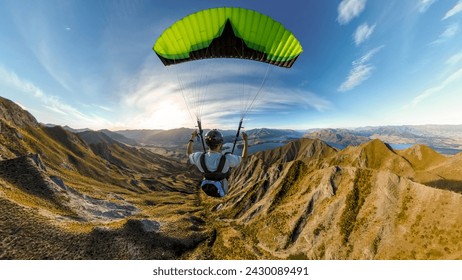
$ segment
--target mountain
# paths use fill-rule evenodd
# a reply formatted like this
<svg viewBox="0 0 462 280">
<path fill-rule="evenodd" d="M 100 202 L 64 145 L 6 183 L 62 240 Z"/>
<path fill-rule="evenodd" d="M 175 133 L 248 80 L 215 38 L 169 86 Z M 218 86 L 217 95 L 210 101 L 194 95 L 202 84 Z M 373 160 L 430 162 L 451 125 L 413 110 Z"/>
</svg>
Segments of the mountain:
<svg viewBox="0 0 462 280">
<path fill-rule="evenodd" d="M 232 170 L 229 195 L 220 199 L 208 197 L 197 187 L 202 175 L 182 157 L 177 158 L 152 152 L 151 148 L 129 146 L 113 139 L 102 131 L 71 132 L 60 126 L 49 127 L 37 123 L 31 115 L 10 101 L 0 98 L 1 119 L 0 152 L 0 259 L 412 259 L 462 259 L 462 211 L 462 153 L 451 156 L 441 155 L 426 145 L 415 145 L 404 150 L 398 150 L 378 139 L 339 149 L 321 140 L 305 138 L 290 140 L 273 149 L 257 152 L 244 159 L 242 164 Z M 276 135 L 278 131 L 255 131 L 261 137 Z M 287 132 L 277 135 L 280 140 Z M 178 129 L 178 136 L 186 132 Z"/>
<path fill-rule="evenodd" d="M 319 140 L 302 139 L 275 150 L 255 154 L 233 173 L 231 192 L 228 199 L 214 206 L 211 215 L 217 222 L 217 235 L 212 250 L 213 258 L 249 259 L 461 259 L 462 244 L 459 237 L 462 230 L 462 214 L 458 205 L 462 202 L 462 172 L 454 173 L 460 170 L 460 156 L 446 157 L 437 154 L 427 147 L 415 147 L 400 154 L 378 139 L 355 147 L 350 147 L 342 151 L 337 151 Z M 456 188 L 450 191 L 431 184 L 424 184 L 415 176 L 416 172 L 431 173 L 426 179 L 434 175 Z M 450 166 L 452 178 L 442 179 Z"/>
<path fill-rule="evenodd" d="M 401 150 L 416 144 L 422 144 L 428 146 L 442 154 L 452 155 L 462 152 L 462 125 L 424 125 L 418 126 L 405 125 L 399 126 L 364 127 L 352 129 L 334 129 L 330 128 L 318 129 L 311 129 L 306 132 L 286 129 L 270 129 L 266 128 L 252 129 L 245 131 L 249 136 L 249 154 L 257 152 L 272 149 L 283 145 L 294 139 L 299 139 L 303 137 L 321 140 L 338 149 L 343 149 L 349 146 L 357 146 L 374 139 L 378 139 L 390 145 L 394 148 Z M 114 134 L 113 139 L 131 145 L 139 145 L 152 148 L 154 151 L 179 158 L 179 154 L 183 152 L 185 143 L 189 138 L 192 129 L 181 128 L 168 130 L 133 130 L 119 131 Z M 236 131 L 232 130 L 221 130 L 227 144 L 233 143 Z M 236 153 L 240 153 L 241 144 L 239 140 Z M 105 131 L 107 135 L 111 136 L 111 132 Z"/>
<path fill-rule="evenodd" d="M 247 131 L 246 133 L 248 134 L 249 138 L 254 138 L 258 140 L 276 139 L 279 140 L 287 140 L 300 139 L 303 134 L 297 131 L 288 129 L 275 129 L 262 128 L 258 129 L 252 129 Z"/>
<path fill-rule="evenodd" d="M 138 142 L 135 140 L 127 137 L 123 135 L 116 132 L 115 132 L 105 129 L 99 131 L 101 132 L 113 139 L 122 143 L 133 146 L 139 146 Z"/>
<path fill-rule="evenodd" d="M 305 134 L 303 137 L 315 139 L 319 139 L 341 149 L 351 145 L 356 146 L 366 142 L 371 139 L 368 137 L 357 135 L 351 131 L 346 129 L 322 129 L 316 131 Z"/>
<path fill-rule="evenodd" d="M 378 139 L 400 149 L 406 148 L 416 144 L 422 144 L 430 147 L 441 153 L 451 155 L 458 153 L 462 151 L 462 125 L 404 125 L 400 126 L 361 127 L 353 129 L 312 129 L 304 136 L 310 138 L 320 139 L 338 148 L 342 149 L 350 145 L 355 146 L 364 143 L 373 139 Z"/>
<path fill-rule="evenodd" d="M 33 127 L 37 127 L 38 123 L 34 116 L 33 116 L 28 112 L 22 109 L 21 107 L 10 100 L 4 98 L 0 98 L 0 119 L 3 124 L 8 124 L 13 126 L 24 127 L 28 126 Z"/>
<path fill-rule="evenodd" d="M 458 138 L 462 138 L 462 125 L 403 125 L 399 126 L 389 126 L 367 127 L 360 127 L 353 130 L 365 136 L 378 135 L 393 135 L 412 138 L 419 137 L 435 137 Z"/>
<path fill-rule="evenodd" d="M 176 146 L 180 145 L 182 148 L 187 141 L 188 141 L 193 130 L 188 128 L 177 128 L 179 129 L 161 130 L 126 130 L 116 131 L 116 133 L 137 141 L 145 145 L 164 146 Z M 256 144 L 268 141 L 286 141 L 300 138 L 304 134 L 294 130 L 282 129 L 272 129 L 263 128 L 259 129 L 253 129 L 246 131 L 252 144 Z M 220 130 L 224 137 L 226 142 L 233 142 L 236 132 L 235 130 Z M 209 130 L 205 129 L 203 134 L 206 134 Z"/>
<path fill-rule="evenodd" d="M 88 131 L 90 131 L 92 130 L 88 128 L 76 129 L 72 128 L 66 125 L 67 126 L 63 126 L 64 129 L 71 132 L 76 133 L 84 132 Z M 51 124 L 47 124 L 46 126 L 50 127 L 59 126 L 57 125 Z"/>
<path fill-rule="evenodd" d="M 448 159 L 446 157 L 436 152 L 427 146 L 419 144 L 417 144 L 405 150 L 398 151 L 397 153 L 407 160 L 413 167 L 414 169 L 419 170 L 425 170 L 430 168 L 433 166 L 437 166 L 443 163 Z"/>
<path fill-rule="evenodd" d="M 50 127 L 38 124 L 30 114 L 9 100 L 0 98 L 1 123 L 0 146 L 0 238 L 0 259 L 164 259 L 181 258 L 204 241 L 208 236 L 204 231 L 202 219 L 194 214 L 201 209 L 196 187 L 199 174 L 183 162 L 156 154 L 148 150 L 129 147 L 113 140 L 99 132 L 86 141 L 82 137 L 59 126 Z"/>
<path fill-rule="evenodd" d="M 184 148 L 186 142 L 187 144 L 190 138 L 191 138 L 191 134 L 194 130 L 187 128 L 180 128 L 176 129 L 173 129 L 159 132 L 148 137 L 147 136 L 146 142 L 151 143 L 155 145 L 166 146 L 180 146 Z"/>
<path fill-rule="evenodd" d="M 160 132 L 162 132 L 162 130 L 150 130 L 147 129 L 143 130 L 119 130 L 114 132 L 118 134 L 122 135 L 127 138 L 133 140 L 142 145 L 147 145 L 152 144 L 154 143 L 149 143 L 149 138 L 154 135 Z"/>
<path fill-rule="evenodd" d="M 129 130 L 117 131 L 114 138 L 110 132 L 104 132 L 114 139 L 127 144 L 134 145 L 125 139 L 130 139 L 136 142 L 136 145 L 142 146 L 148 148 L 154 152 L 168 156 L 180 159 L 184 157 L 184 149 L 190 138 L 193 129 L 185 128 L 177 128 L 179 129 L 161 130 Z M 249 155 L 262 150 L 266 150 L 283 145 L 291 140 L 301 138 L 304 134 L 295 130 L 281 129 L 272 129 L 263 128 L 259 129 L 253 129 L 246 131 L 249 137 Z M 231 149 L 235 140 L 236 130 L 220 130 L 224 138 L 225 148 Z M 242 147 L 242 140 L 240 135 L 234 154 L 240 154 Z M 200 141 L 196 141 L 195 146 L 195 150 L 203 150 Z M 205 128 L 204 135 L 210 130 Z M 127 138 L 121 140 L 120 135 Z"/>
</svg>

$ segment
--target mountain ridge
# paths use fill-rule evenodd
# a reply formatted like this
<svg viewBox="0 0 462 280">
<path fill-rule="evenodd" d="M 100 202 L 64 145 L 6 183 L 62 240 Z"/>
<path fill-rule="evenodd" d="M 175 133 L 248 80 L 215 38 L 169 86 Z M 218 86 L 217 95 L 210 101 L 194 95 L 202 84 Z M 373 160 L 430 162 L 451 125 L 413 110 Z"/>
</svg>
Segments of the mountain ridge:
<svg viewBox="0 0 462 280">
<path fill-rule="evenodd" d="M 442 155 L 423 145 L 416 145 L 405 150 L 397 150 L 378 139 L 343 149 L 338 149 L 319 139 L 300 138 L 274 149 L 257 152 L 244 159 L 241 165 L 233 169 L 230 179 L 230 193 L 222 199 L 209 198 L 197 188 L 202 175 L 183 157 L 179 158 L 154 153 L 149 148 L 128 146 L 109 137 L 103 132 L 74 133 L 63 128 L 29 124 L 25 112 L 11 112 L 11 116 L 25 118 L 16 122 L 1 119 L 0 150 L 0 238 L 0 259 L 462 259 L 462 215 L 459 209 L 462 202 L 462 153 L 452 156 Z"/>
<path fill-rule="evenodd" d="M 404 145 L 409 147 L 415 144 L 423 144 L 437 150 L 441 153 L 450 154 L 454 154 L 462 152 L 462 125 L 402 125 L 400 126 L 390 126 L 362 127 L 350 129 L 315 129 L 306 134 L 305 137 L 316 138 L 326 141 L 330 144 L 342 149 L 351 145 L 356 146 L 374 139 L 379 139 L 384 142 L 397 146 Z"/>
<path fill-rule="evenodd" d="M 455 240 L 462 229 L 458 223 L 462 220 L 462 216 L 455 205 L 461 202 L 462 197 L 460 193 L 449 192 L 413 181 L 414 177 L 403 169 L 399 175 L 395 174 L 396 170 L 389 170 L 387 164 L 358 164 L 354 167 L 345 162 L 329 161 L 335 163 L 310 164 L 316 168 L 312 168 L 302 160 L 310 160 L 305 157 L 295 156 L 281 167 L 274 169 L 281 174 L 286 174 L 275 179 L 263 174 L 268 174 L 272 167 L 260 168 L 258 160 L 245 167 L 252 170 L 251 174 L 237 172 L 238 176 L 232 179 L 238 181 L 242 179 L 251 183 L 247 190 L 234 188 L 229 198 L 215 214 L 219 217 L 233 217 L 235 226 L 227 226 L 224 222 L 219 239 L 220 245 L 231 250 L 224 240 L 237 236 L 232 245 L 238 256 L 268 258 L 346 259 L 418 259 L 446 257 L 460 259 L 461 243 Z M 391 161 L 396 161 L 399 156 L 389 147 L 377 139 L 360 147 L 361 151 L 353 151 L 357 154 L 366 154 L 372 149 L 385 151 Z M 404 235 L 399 232 L 402 227 L 413 229 Z M 239 241 L 251 239 L 252 246 Z M 445 233 L 443 239 L 438 240 L 440 230 Z M 438 219 L 438 214 L 449 218 L 442 220 Z M 223 253 L 223 249 L 215 251 L 220 257 Z M 398 248 L 392 244 L 407 244 Z M 304 141 L 305 145 L 313 145 L 308 141 Z M 462 182 L 461 174 L 457 179 Z M 421 209 L 421 205 L 426 205 L 425 209 Z M 268 183 L 259 184 L 263 180 Z"/>
</svg>

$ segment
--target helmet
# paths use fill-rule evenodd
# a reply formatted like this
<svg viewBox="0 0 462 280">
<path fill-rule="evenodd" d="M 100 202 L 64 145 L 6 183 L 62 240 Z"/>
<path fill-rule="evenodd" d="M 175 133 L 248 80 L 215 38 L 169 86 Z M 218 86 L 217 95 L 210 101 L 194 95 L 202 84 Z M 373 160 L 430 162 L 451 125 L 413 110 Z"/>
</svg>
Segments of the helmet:
<svg viewBox="0 0 462 280">
<path fill-rule="evenodd" d="M 223 137 L 221 133 L 216 129 L 213 129 L 206 133 L 205 137 L 205 141 L 208 146 L 216 146 L 223 143 Z"/>
</svg>

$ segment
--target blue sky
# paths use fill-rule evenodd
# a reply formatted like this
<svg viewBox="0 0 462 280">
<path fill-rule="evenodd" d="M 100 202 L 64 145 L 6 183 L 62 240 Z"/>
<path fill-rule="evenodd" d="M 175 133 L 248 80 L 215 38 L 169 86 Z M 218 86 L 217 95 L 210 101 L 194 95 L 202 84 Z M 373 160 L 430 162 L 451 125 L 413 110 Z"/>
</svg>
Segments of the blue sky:
<svg viewBox="0 0 462 280">
<path fill-rule="evenodd" d="M 430 124 L 462 124 L 462 0 L 395 0 L 383 1 L 361 0 L 326 1 L 302 0 L 270 1 L 182 0 L 71 1 L 57 0 L 26 1 L 2 0 L 0 4 L 0 96 L 13 100 L 32 113 L 40 122 L 67 125 L 77 128 L 141 129 L 193 127 L 195 116 L 188 111 L 183 95 L 188 99 L 189 87 L 202 88 L 205 84 L 208 91 L 202 105 L 202 121 L 205 127 L 232 128 L 239 122 L 241 98 L 250 98 L 257 93 L 265 76 L 265 83 L 245 121 L 246 128 L 259 127 L 304 129 L 319 127 L 354 127 L 372 125 Z M 206 60 L 176 68 L 163 66 L 151 48 L 163 31 L 182 17 L 203 9 L 230 6 L 252 9 L 272 17 L 294 33 L 304 50 L 292 68 L 288 69 L 271 66 L 258 62 L 237 60 Z M 203 80 L 203 67 L 210 82 L 194 85 L 188 82 Z"/>
</svg>

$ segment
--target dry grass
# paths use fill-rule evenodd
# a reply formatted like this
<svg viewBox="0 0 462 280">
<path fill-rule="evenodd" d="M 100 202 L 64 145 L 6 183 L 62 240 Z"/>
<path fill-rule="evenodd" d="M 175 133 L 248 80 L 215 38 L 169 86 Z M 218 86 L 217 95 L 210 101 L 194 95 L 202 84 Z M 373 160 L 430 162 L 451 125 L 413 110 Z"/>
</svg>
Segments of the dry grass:
<svg viewBox="0 0 462 280">
<path fill-rule="evenodd" d="M 233 171 L 230 194 L 224 199 L 210 198 L 199 192 L 196 182 L 200 175 L 182 162 L 146 150 L 115 144 L 88 145 L 77 136 L 60 128 L 18 126 L 1 121 L 0 147 L 3 159 L 11 159 L 31 153 L 39 155 L 47 169 L 32 165 L 30 161 L 20 161 L 28 170 L 21 178 L 21 167 L 12 168 L 6 161 L 2 163 L 0 185 L 0 259 L 177 259 L 181 258 L 216 259 L 462 259 L 462 215 L 459 209 L 462 202 L 462 195 L 456 191 L 461 181 L 460 157 L 445 158 L 424 147 L 397 153 L 378 140 L 338 152 L 319 140 L 303 139 L 274 150 L 255 154 Z M 66 187 L 60 187 L 49 178 L 59 177 Z M 448 189 L 453 191 L 437 189 L 432 186 Z"/>
</svg>

